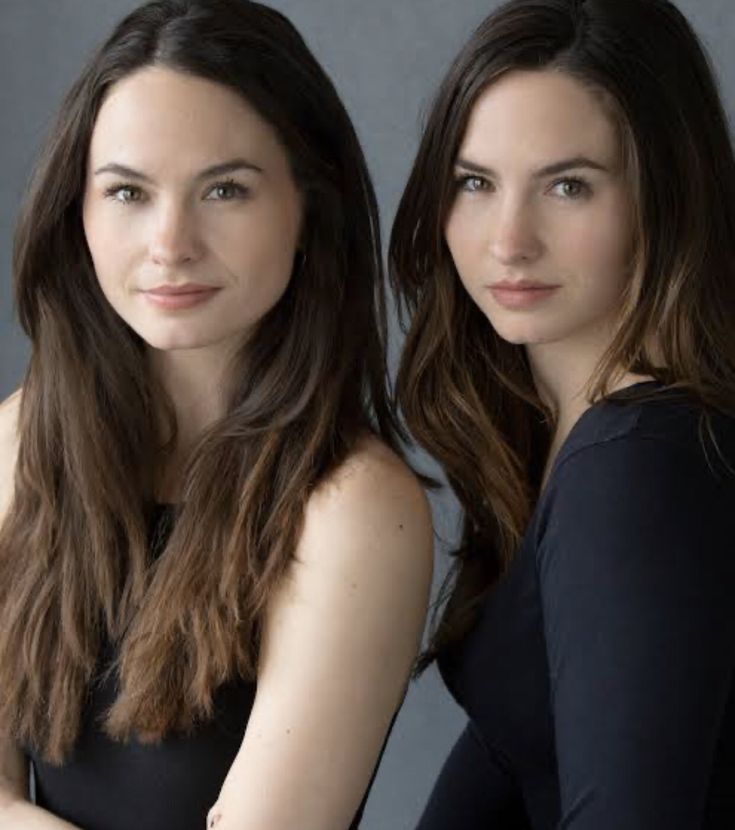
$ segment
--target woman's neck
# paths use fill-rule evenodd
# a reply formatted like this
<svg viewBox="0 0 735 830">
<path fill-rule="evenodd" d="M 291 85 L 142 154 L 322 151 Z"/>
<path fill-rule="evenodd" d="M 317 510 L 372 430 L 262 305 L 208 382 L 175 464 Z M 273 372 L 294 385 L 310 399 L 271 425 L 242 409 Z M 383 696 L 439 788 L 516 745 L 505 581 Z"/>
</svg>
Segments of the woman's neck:
<svg viewBox="0 0 735 830">
<path fill-rule="evenodd" d="M 156 499 L 164 501 L 178 501 L 182 470 L 193 448 L 206 430 L 224 415 L 226 407 L 226 379 L 233 355 L 231 349 L 212 346 L 190 350 L 149 350 L 149 364 L 152 372 L 165 391 L 172 405 L 176 421 L 176 443 L 167 459 L 163 469 L 156 471 Z"/>
<path fill-rule="evenodd" d="M 578 419 L 592 405 L 588 398 L 590 381 L 609 343 L 582 342 L 578 340 L 573 343 L 563 342 L 530 345 L 526 347 L 533 378 L 541 399 L 553 412 L 555 426 L 543 475 L 542 488 L 548 478 L 556 456 Z M 641 375 L 621 370 L 613 379 L 608 392 L 614 392 L 636 383 L 653 379 L 648 375 Z"/>
</svg>

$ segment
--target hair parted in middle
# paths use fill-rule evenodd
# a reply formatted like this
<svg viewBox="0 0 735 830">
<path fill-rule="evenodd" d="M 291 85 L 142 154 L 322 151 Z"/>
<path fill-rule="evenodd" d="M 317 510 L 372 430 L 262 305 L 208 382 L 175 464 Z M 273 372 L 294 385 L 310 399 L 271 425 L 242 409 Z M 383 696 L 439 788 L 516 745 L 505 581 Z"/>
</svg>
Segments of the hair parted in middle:
<svg viewBox="0 0 735 830">
<path fill-rule="evenodd" d="M 105 723 L 113 737 L 156 740 L 172 729 L 186 730 L 211 713 L 213 689 L 229 678 L 255 679 L 262 613 L 293 555 L 307 502 L 314 489 L 371 432 L 395 449 L 398 433 L 390 405 L 385 356 L 386 321 L 378 212 L 373 188 L 353 126 L 333 86 L 292 25 L 276 10 L 249 0 L 155 0 L 130 13 L 91 59 L 65 100 L 39 165 L 16 234 L 14 257 L 15 294 L 20 319 L 33 347 L 22 393 L 14 500 L 0 533 L 0 717 L 21 745 L 37 747 L 48 760 L 60 763 L 72 748 L 101 646 L 107 639 L 119 649 L 120 690 Z M 101 105 L 115 83 L 148 66 L 161 66 L 219 83 L 241 95 L 278 133 L 305 205 L 301 251 L 285 294 L 256 326 L 229 371 L 226 414 L 203 435 L 189 458 L 173 531 L 160 557 L 152 564 L 146 536 L 151 510 L 154 471 L 176 441 L 174 408 L 148 370 L 144 342 L 114 313 L 101 292 L 83 233 L 82 205 L 91 136 Z M 168 413 L 164 435 L 158 430 L 158 409 Z"/>
<path fill-rule="evenodd" d="M 474 623 L 481 600 L 514 558 L 539 493 L 538 458 L 548 451 L 556 416 L 537 393 L 524 347 L 502 340 L 464 289 L 445 240 L 445 225 L 455 197 L 454 165 L 474 105 L 488 86 L 510 71 L 551 70 L 569 75 L 595 94 L 616 128 L 634 228 L 634 253 L 615 337 L 591 377 L 586 393 L 591 403 L 607 395 L 617 377 L 628 372 L 651 376 L 702 404 L 705 423 L 710 409 L 735 414 L 735 163 L 727 122 L 707 55 L 683 15 L 667 0 L 509 0 L 483 21 L 452 64 L 433 102 L 410 177 L 398 209 L 388 252 L 390 276 L 407 334 L 396 386 L 398 403 L 415 440 L 439 461 L 464 510 L 463 537 L 439 603 L 450 596 L 419 669 L 462 639 Z M 651 389 L 614 393 L 615 398 L 641 401 Z"/>
</svg>

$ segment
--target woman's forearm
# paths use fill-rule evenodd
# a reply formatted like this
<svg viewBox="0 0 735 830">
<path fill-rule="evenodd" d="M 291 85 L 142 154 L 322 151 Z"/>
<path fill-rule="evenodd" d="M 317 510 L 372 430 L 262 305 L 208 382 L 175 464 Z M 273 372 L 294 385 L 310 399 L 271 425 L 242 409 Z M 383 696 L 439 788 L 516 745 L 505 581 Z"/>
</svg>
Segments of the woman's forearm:
<svg viewBox="0 0 735 830">
<path fill-rule="evenodd" d="M 3 792 L 0 796 L 0 830 L 81 830 L 75 826 L 61 819 L 21 798 L 6 796 Z"/>
</svg>

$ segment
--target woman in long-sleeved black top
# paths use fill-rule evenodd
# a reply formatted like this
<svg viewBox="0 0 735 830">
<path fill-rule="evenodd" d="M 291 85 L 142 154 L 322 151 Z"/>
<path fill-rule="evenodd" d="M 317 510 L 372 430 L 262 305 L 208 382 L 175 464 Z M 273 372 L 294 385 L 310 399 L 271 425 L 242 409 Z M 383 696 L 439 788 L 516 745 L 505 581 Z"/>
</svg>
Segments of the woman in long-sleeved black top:
<svg viewBox="0 0 735 830">
<path fill-rule="evenodd" d="M 398 381 L 399 400 L 415 438 L 439 460 L 464 509 L 465 521 L 446 606 L 421 665 L 437 659 L 443 678 L 470 720 L 446 762 L 419 824 L 420 830 L 710 830 L 735 826 L 735 162 L 723 109 L 704 52 L 684 17 L 666 0 L 512 0 L 483 22 L 457 58 L 438 93 L 393 229 L 390 258 L 392 280 L 410 320 Z"/>
<path fill-rule="evenodd" d="M 621 828 L 701 828 L 730 828 L 735 816 L 735 614 L 733 606 L 735 579 L 735 480 L 713 456 L 711 468 L 700 446 L 693 408 L 663 392 L 660 402 L 624 406 L 607 402 L 591 408 L 578 421 L 563 448 L 516 557 L 484 605 L 477 626 L 459 649 L 439 660 L 444 679 L 471 719 L 445 766 L 420 828 L 554 828 L 563 805 L 564 828 L 606 830 Z M 721 449 L 735 460 L 735 421 L 720 419 L 717 424 Z"/>
</svg>

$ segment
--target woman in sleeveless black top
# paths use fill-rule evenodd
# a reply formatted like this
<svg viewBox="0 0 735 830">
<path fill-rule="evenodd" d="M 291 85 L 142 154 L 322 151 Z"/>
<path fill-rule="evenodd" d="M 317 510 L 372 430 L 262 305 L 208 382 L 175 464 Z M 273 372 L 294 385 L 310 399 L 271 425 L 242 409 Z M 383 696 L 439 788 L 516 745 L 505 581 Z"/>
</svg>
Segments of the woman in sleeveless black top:
<svg viewBox="0 0 735 830">
<path fill-rule="evenodd" d="M 93 57 L 66 98 L 34 179 L 16 234 L 14 271 L 17 307 L 33 349 L 23 388 L 0 407 L 0 511 L 0 827 L 103 830 L 258 827 L 262 830 L 342 830 L 355 826 L 418 647 L 431 575 L 431 524 L 421 487 L 396 450 L 398 433 L 385 388 L 385 320 L 378 218 L 372 186 L 354 130 L 333 86 L 285 17 L 250 0 L 155 0 L 130 13 Z M 35 774 L 35 805 L 28 798 L 29 759 Z"/>
<path fill-rule="evenodd" d="M 468 724 L 449 757 L 418 826 L 423 830 L 561 830 L 710 830 L 735 826 L 735 558 L 732 554 L 735 498 L 735 160 L 725 117 L 705 54 L 684 17 L 666 0 L 511 0 L 483 22 L 460 53 L 439 90 L 396 221 L 391 242 L 391 271 L 400 299 L 412 314 L 398 384 L 399 398 L 414 436 L 441 462 L 466 514 L 448 602 L 422 666 L 436 658 L 449 689 L 468 714 Z"/>
<path fill-rule="evenodd" d="M 212 717 L 198 725 L 193 734 L 170 734 L 154 746 L 143 745 L 134 738 L 125 742 L 114 741 L 98 727 L 118 691 L 114 676 L 107 670 L 114 662 L 114 649 L 107 643 L 101 648 L 98 673 L 90 686 L 82 723 L 72 756 L 61 766 L 48 763 L 36 752 L 30 751 L 35 777 L 35 803 L 57 816 L 62 816 L 83 828 L 102 828 L 106 830 L 125 830 L 134 824 L 138 828 L 186 827 L 195 825 L 191 818 L 206 813 L 213 794 L 218 791 L 241 744 L 257 689 L 256 683 L 237 678 L 225 683 L 215 691 Z M 158 556 L 170 530 L 174 512 L 170 505 L 156 505 L 151 512 L 152 557 Z M 369 786 L 349 828 L 358 828 L 367 798 Z"/>
</svg>

